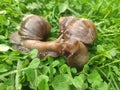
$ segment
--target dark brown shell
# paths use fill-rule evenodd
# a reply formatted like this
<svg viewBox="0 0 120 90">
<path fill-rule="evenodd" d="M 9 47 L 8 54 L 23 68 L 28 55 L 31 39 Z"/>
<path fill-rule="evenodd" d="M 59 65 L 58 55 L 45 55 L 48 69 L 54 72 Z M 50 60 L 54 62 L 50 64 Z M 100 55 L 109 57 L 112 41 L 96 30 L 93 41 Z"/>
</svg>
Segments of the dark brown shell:
<svg viewBox="0 0 120 90">
<path fill-rule="evenodd" d="M 43 40 L 44 39 L 49 35 L 50 31 L 50 25 L 47 20 L 39 16 L 35 15 L 31 15 L 33 14 L 29 15 L 28 15 L 24 17 L 20 27 L 19 33 L 21 37 L 21 38 L 25 39 L 36 40 Z"/>
<path fill-rule="evenodd" d="M 61 17 L 62 20 L 59 21 L 60 25 L 60 30 L 61 34 L 64 34 L 63 38 L 65 39 L 71 36 L 78 38 L 79 38 L 80 41 L 86 44 L 92 44 L 94 40 L 95 40 L 97 35 L 97 31 L 95 26 L 93 22 L 87 19 L 83 18 L 77 19 L 79 18 L 71 17 L 65 17 L 62 19 Z"/>
</svg>

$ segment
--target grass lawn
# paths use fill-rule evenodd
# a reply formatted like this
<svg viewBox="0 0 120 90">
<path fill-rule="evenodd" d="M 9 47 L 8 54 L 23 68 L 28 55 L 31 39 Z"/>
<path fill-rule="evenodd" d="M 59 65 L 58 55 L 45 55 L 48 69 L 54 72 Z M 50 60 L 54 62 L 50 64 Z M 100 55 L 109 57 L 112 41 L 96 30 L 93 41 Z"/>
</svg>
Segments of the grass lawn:
<svg viewBox="0 0 120 90">
<path fill-rule="evenodd" d="M 0 0 L 0 90 L 120 90 L 120 0 Z M 88 47 L 90 54 L 90 59 L 88 63 L 84 66 L 83 70 L 79 71 L 72 67 L 68 66 L 64 58 L 63 57 L 53 58 L 50 57 L 46 59 L 39 60 L 39 58 L 36 58 L 37 52 L 35 49 L 27 53 L 23 53 L 19 51 L 14 50 L 11 45 L 9 39 L 10 34 L 18 30 L 20 26 L 20 23 L 25 14 L 35 14 L 41 16 L 45 18 L 50 22 L 51 28 L 51 36 L 47 39 L 52 40 L 56 39 L 59 35 L 59 28 L 58 21 L 61 16 L 75 16 L 79 18 L 87 18 L 92 20 L 95 24 L 97 28 L 98 32 L 98 36 L 93 45 Z"/>
</svg>

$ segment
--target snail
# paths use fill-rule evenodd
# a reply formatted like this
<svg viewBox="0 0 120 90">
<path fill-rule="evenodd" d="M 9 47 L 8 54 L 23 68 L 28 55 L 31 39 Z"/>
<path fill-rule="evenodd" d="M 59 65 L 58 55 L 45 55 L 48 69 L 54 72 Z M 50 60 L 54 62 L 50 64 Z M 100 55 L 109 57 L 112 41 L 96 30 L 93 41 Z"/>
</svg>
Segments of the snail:
<svg viewBox="0 0 120 90">
<path fill-rule="evenodd" d="M 31 14 L 33 15 L 28 15 L 24 17 L 20 27 L 19 31 L 14 33 L 10 36 L 10 40 L 12 44 L 13 44 L 15 49 L 20 50 L 24 51 L 22 52 L 27 52 L 30 50 L 34 49 L 38 49 L 39 53 L 38 52 L 38 57 L 49 57 L 47 56 L 57 57 L 61 55 L 64 56 L 68 64 L 69 65 L 78 68 L 78 69 L 84 66 L 84 64 L 88 62 L 89 58 L 89 53 L 87 49 L 86 44 L 92 44 L 94 41 L 97 35 L 97 31 L 95 26 L 92 21 L 88 20 L 89 19 L 79 18 L 81 19 L 71 16 L 65 17 L 61 17 L 59 20 L 60 31 L 60 35 L 57 40 L 51 41 L 47 41 L 45 40 L 48 36 L 50 32 L 50 25 L 47 20 L 39 16 L 35 15 Z"/>
<path fill-rule="evenodd" d="M 26 52 L 33 49 L 37 49 L 41 52 L 39 52 L 39 57 L 49 56 L 56 57 L 60 54 L 57 53 L 60 53 L 61 43 L 57 43 L 61 41 L 60 40 L 59 37 L 57 40 L 51 41 L 44 42 L 46 41 L 44 41 L 49 34 L 50 32 L 50 25 L 47 20 L 39 16 L 31 14 L 32 15 L 28 15 L 24 17 L 22 23 L 21 21 L 21 25 L 19 31 L 14 33 L 10 36 L 10 39 L 11 43 L 15 45 L 14 48 L 18 50 L 20 50 Z"/>
<path fill-rule="evenodd" d="M 85 44 L 92 44 L 96 38 L 97 34 L 97 32 L 96 28 L 94 24 L 91 20 L 83 18 L 78 18 L 71 16 L 67 16 L 69 17 L 61 17 L 59 20 L 60 29 L 60 33 L 62 34 L 66 33 L 67 33 L 67 38 L 69 36 L 70 37 L 71 36 L 79 38 L 79 40 Z M 64 36 L 64 38 L 66 38 L 66 34 Z"/>
<path fill-rule="evenodd" d="M 66 17 L 61 17 L 59 20 L 60 34 L 64 36 L 61 38 L 63 38 L 65 43 L 64 45 L 63 54 L 66 60 L 69 65 L 77 68 L 81 68 L 88 62 L 89 58 L 89 53 L 86 46 L 88 44 L 93 44 L 94 40 L 95 40 L 97 35 L 97 31 L 95 26 L 93 22 L 91 20 L 83 18 L 77 18 L 73 16 L 70 16 Z"/>
</svg>

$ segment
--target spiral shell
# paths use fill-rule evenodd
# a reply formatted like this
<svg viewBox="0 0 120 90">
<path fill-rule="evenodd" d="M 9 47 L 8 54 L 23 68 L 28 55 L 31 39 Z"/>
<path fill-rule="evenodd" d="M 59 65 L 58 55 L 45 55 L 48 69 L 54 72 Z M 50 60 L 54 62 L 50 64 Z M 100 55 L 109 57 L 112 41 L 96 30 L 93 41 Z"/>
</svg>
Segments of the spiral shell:
<svg viewBox="0 0 120 90">
<path fill-rule="evenodd" d="M 62 37 L 65 39 L 66 39 L 72 36 L 77 38 L 82 42 L 86 44 L 92 44 L 96 38 L 97 34 L 97 31 L 95 26 L 93 22 L 90 20 L 84 18 L 80 18 L 80 19 L 70 16 L 68 17 L 61 17 L 59 21 L 60 29 L 60 33 L 65 35 Z"/>
<path fill-rule="evenodd" d="M 25 39 L 36 40 L 43 40 L 49 35 L 50 31 L 50 25 L 47 20 L 39 16 L 35 15 L 31 15 L 33 14 L 29 15 L 28 15 L 24 17 L 20 27 L 19 34 L 21 37 L 21 38 L 25 40 Z"/>
</svg>

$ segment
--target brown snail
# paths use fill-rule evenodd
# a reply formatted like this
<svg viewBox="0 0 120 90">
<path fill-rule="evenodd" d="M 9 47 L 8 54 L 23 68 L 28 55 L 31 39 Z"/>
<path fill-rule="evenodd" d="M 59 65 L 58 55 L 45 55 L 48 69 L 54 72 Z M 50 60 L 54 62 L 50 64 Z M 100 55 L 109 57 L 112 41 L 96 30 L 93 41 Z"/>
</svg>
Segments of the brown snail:
<svg viewBox="0 0 120 90">
<path fill-rule="evenodd" d="M 46 37 L 49 35 L 50 31 L 50 26 L 47 20 L 43 18 L 36 15 L 27 15 L 23 20 L 21 24 L 20 29 L 18 32 L 13 33 L 10 37 L 11 42 L 15 45 L 15 49 L 24 51 L 28 51 L 32 49 L 38 49 L 39 53 L 39 57 L 45 57 L 49 56 L 56 57 L 60 55 L 63 55 L 70 66 L 75 66 L 73 67 L 79 68 L 83 67 L 85 63 L 89 60 L 89 54 L 87 48 L 84 44 L 92 44 L 96 37 L 97 33 L 96 28 L 92 21 L 91 21 L 87 19 L 80 18 L 80 19 L 77 18 L 72 16 L 66 17 L 61 17 L 59 21 L 60 29 L 60 34 L 59 38 L 53 41 L 45 41 Z"/>
<path fill-rule="evenodd" d="M 47 20 L 39 16 L 31 14 L 32 15 L 28 15 L 24 17 L 20 27 L 20 30 L 17 32 L 13 33 L 10 37 L 11 42 L 17 44 L 15 49 L 21 50 L 22 48 L 22 51 L 28 51 L 32 49 L 38 49 L 40 51 L 39 54 L 40 57 L 48 56 L 57 57 L 59 52 L 61 51 L 58 49 L 61 49 L 61 43 L 57 43 L 61 40 L 58 38 L 57 40 L 53 41 L 44 42 L 43 40 L 49 35 L 50 31 L 50 25 Z"/>
<path fill-rule="evenodd" d="M 97 34 L 97 31 L 95 26 L 93 22 L 87 19 L 82 18 L 78 18 L 71 16 L 67 16 L 69 17 L 61 17 L 59 20 L 60 30 L 60 34 L 64 34 L 63 35 L 62 39 L 63 38 L 65 42 L 63 52 L 67 62 L 70 66 L 75 66 L 73 67 L 79 68 L 83 67 L 85 63 L 87 63 L 89 59 L 89 54 L 87 49 L 85 45 L 83 44 L 92 44 L 96 38 Z"/>
</svg>

